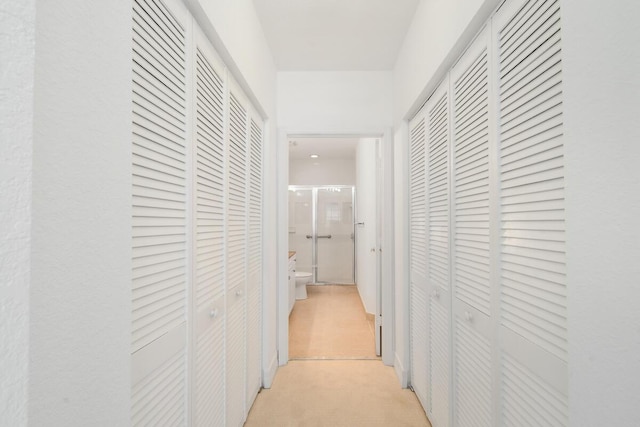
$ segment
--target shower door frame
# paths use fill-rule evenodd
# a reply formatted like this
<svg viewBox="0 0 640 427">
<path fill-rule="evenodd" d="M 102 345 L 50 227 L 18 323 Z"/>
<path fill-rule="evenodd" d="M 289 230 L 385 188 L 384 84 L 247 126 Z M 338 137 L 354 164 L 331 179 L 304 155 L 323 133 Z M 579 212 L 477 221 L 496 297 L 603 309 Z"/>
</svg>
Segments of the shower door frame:
<svg viewBox="0 0 640 427">
<path fill-rule="evenodd" d="M 351 201 L 352 205 L 351 218 L 351 238 L 353 247 L 351 255 L 352 259 L 352 282 L 343 284 L 355 284 L 357 279 L 356 275 L 357 267 L 356 249 L 357 245 L 355 227 L 355 220 L 357 216 L 356 204 L 355 185 L 289 185 L 287 189 L 291 191 L 302 190 L 311 190 L 311 211 L 311 221 L 312 225 L 311 244 L 311 259 L 312 273 L 311 284 L 323 284 L 327 282 L 318 282 L 318 210 L 318 194 L 319 190 L 336 189 L 334 188 L 345 189 L 351 189 Z"/>
</svg>

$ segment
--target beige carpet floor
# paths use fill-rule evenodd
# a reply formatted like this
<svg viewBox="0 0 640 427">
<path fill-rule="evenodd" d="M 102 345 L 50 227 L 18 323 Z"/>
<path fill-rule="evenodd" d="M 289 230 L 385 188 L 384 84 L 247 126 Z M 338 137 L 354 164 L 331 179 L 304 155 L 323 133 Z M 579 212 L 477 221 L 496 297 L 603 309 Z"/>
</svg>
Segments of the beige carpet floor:
<svg viewBox="0 0 640 427">
<path fill-rule="evenodd" d="M 431 427 L 414 393 L 407 389 L 401 389 L 392 367 L 384 366 L 380 360 L 295 360 L 278 369 L 271 389 L 265 389 L 260 392 L 252 407 L 244 426 L 249 427 L 357 427 L 361 426 L 410 427 Z"/>
<path fill-rule="evenodd" d="M 297 300 L 289 318 L 289 359 L 376 359 L 373 323 L 373 315 L 367 316 L 355 285 L 307 285 L 308 298 L 304 300 Z"/>
</svg>

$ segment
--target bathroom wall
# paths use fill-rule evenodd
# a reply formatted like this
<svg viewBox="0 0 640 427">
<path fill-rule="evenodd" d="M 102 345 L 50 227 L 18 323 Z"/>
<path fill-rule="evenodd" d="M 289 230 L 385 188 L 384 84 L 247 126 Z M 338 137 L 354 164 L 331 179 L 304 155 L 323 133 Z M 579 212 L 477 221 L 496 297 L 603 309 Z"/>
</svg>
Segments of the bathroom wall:
<svg viewBox="0 0 640 427">
<path fill-rule="evenodd" d="M 355 164 L 355 158 L 333 158 L 305 159 L 291 158 L 289 164 L 289 185 L 355 185 L 356 181 Z"/>
</svg>

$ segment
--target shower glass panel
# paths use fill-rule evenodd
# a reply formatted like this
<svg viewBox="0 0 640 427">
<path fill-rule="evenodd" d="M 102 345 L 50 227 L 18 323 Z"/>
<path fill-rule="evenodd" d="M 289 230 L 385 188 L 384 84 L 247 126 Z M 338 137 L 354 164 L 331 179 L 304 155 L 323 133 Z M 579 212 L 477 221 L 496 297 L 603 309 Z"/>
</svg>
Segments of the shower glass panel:
<svg viewBox="0 0 640 427">
<path fill-rule="evenodd" d="M 289 251 L 296 251 L 296 270 L 302 272 L 313 272 L 312 251 L 311 241 L 306 236 L 313 234 L 313 192 L 312 188 L 289 188 Z"/>
<path fill-rule="evenodd" d="M 289 250 L 296 251 L 296 271 L 312 272 L 312 283 L 354 284 L 354 260 L 353 207 L 355 191 L 353 186 L 309 187 L 289 186 Z"/>
<path fill-rule="evenodd" d="M 316 281 L 322 283 L 354 283 L 354 276 L 353 203 L 353 187 L 329 187 L 317 189 L 317 276 Z"/>
</svg>

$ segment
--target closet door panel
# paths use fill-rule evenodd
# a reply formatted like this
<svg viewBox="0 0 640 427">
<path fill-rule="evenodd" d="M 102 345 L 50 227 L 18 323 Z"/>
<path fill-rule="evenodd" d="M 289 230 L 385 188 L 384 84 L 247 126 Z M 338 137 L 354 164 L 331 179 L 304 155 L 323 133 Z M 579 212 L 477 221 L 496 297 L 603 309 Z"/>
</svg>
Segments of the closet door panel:
<svg viewBox="0 0 640 427">
<path fill-rule="evenodd" d="M 492 401 L 493 395 L 493 324 L 495 317 L 492 312 L 492 288 L 491 284 L 492 262 L 491 241 L 490 142 L 490 124 L 489 31 L 485 27 L 451 71 L 452 123 L 452 172 L 452 220 L 453 250 L 452 254 L 453 316 L 453 359 L 454 416 L 455 426 L 494 426 Z"/>
<path fill-rule="evenodd" d="M 445 427 L 450 425 L 450 408 L 451 354 L 450 348 L 451 338 L 451 318 L 450 217 L 450 132 L 448 77 L 434 93 L 426 105 L 427 131 L 427 214 L 428 221 L 427 234 L 427 279 L 429 294 L 428 322 L 429 374 L 430 418 L 434 427 Z"/>
<path fill-rule="evenodd" d="M 262 157 L 263 137 L 262 120 L 254 112 L 249 119 L 249 179 L 248 184 L 249 188 L 248 217 L 248 267 L 247 300 L 247 401 L 252 402 L 260 389 L 261 381 L 262 331 L 261 327 L 262 311 L 262 195 L 263 188 L 262 181 Z"/>
<path fill-rule="evenodd" d="M 247 208 L 247 185 L 248 103 L 236 83 L 230 79 L 229 100 L 229 126 L 227 142 L 228 159 L 227 164 L 227 230 L 226 261 L 227 303 L 226 346 L 226 409 L 228 426 L 241 426 L 245 419 L 247 379 L 246 361 L 247 307 L 247 249 L 248 243 L 247 220 L 248 213 Z"/>
<path fill-rule="evenodd" d="M 559 0 L 525 2 L 521 1 L 507 2 L 498 12 L 494 21 L 496 54 L 496 65 L 498 69 L 498 105 L 501 231 L 500 308 L 501 339 L 504 345 L 501 363 L 503 395 L 502 410 L 505 425 L 567 425 L 567 327 L 564 189 L 564 164 L 562 134 L 562 74 Z"/>
<path fill-rule="evenodd" d="M 135 0 L 133 4 L 133 43 L 132 86 L 133 94 L 132 177 L 132 255 L 132 425 L 153 425 L 161 422 L 167 425 L 186 425 L 187 377 L 186 321 L 187 305 L 187 176 L 188 170 L 186 158 L 187 106 L 187 82 L 186 48 L 188 15 L 182 3 L 177 1 Z"/>
<path fill-rule="evenodd" d="M 193 388 L 195 405 L 193 413 L 195 425 L 225 425 L 225 321 L 224 281 L 225 223 L 225 118 L 225 79 L 226 69 L 199 28 L 196 32 L 195 61 L 195 149 L 195 284 L 194 294 L 195 312 Z"/>
<path fill-rule="evenodd" d="M 426 276 L 427 252 L 426 157 L 427 134 L 425 113 L 422 109 L 410 123 L 410 148 L 409 157 L 410 169 L 409 173 L 410 187 L 410 298 L 411 303 L 410 308 L 411 335 L 410 339 L 411 353 L 411 384 L 424 408 L 428 408 L 428 328 L 428 301 L 427 280 Z"/>
</svg>

